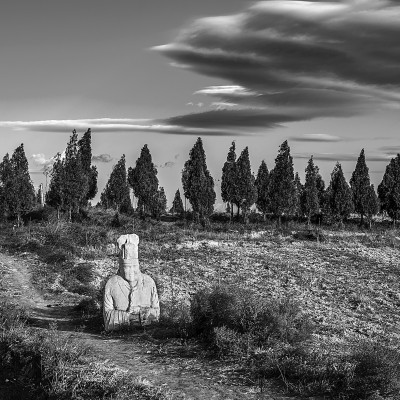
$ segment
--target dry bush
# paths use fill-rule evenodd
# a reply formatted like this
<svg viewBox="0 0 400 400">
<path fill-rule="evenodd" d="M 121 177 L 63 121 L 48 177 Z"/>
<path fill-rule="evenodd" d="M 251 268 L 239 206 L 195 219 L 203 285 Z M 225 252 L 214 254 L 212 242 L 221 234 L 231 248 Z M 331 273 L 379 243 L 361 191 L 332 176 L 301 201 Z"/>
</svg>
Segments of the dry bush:
<svg viewBox="0 0 400 400">
<path fill-rule="evenodd" d="M 193 330 L 195 334 L 199 335 L 221 355 L 238 355 L 249 354 L 256 348 L 264 346 L 269 347 L 282 342 L 291 344 L 305 341 L 310 338 L 313 328 L 307 316 L 302 313 L 298 304 L 291 299 L 267 300 L 261 298 L 250 291 L 227 285 L 228 286 L 217 286 L 209 290 L 205 289 L 198 292 L 193 296 L 191 304 L 191 312 L 193 323 Z"/>
</svg>

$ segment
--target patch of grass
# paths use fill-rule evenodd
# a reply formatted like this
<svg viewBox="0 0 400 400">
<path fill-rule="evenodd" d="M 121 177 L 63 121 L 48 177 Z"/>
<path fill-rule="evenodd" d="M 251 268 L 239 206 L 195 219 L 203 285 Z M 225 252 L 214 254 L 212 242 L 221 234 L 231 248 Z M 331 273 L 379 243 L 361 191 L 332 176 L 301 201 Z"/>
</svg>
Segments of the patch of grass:
<svg viewBox="0 0 400 400">
<path fill-rule="evenodd" d="M 387 348 L 376 342 L 362 342 L 357 344 L 349 354 L 338 356 L 327 350 L 313 350 L 305 346 L 283 344 L 274 347 L 257 349 L 247 361 L 248 370 L 253 380 L 262 388 L 267 378 L 278 378 L 283 383 L 288 391 L 303 396 L 328 396 L 333 399 L 363 400 L 382 399 L 400 399 L 400 352 Z"/>
<path fill-rule="evenodd" d="M 22 311 L 9 304 L 1 303 L 0 309 L 0 389 L 4 400 L 19 399 L 23 400 L 44 399 L 112 399 L 117 400 L 140 399 L 171 399 L 170 395 L 164 391 L 151 387 L 130 374 L 108 363 L 99 362 L 87 356 L 88 349 L 72 339 L 63 337 L 56 331 L 45 331 L 35 330 L 25 325 Z"/>
</svg>

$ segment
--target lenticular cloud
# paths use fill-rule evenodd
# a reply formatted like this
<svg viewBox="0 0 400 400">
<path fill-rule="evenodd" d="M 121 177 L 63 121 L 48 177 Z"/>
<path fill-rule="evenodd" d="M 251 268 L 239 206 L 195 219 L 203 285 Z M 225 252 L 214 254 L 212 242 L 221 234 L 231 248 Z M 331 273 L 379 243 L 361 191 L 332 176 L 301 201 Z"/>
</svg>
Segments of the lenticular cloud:
<svg viewBox="0 0 400 400">
<path fill-rule="evenodd" d="M 174 42 L 154 48 L 173 60 L 175 64 L 204 75 L 220 78 L 231 84 L 200 89 L 197 93 L 218 97 L 222 102 L 239 104 L 242 108 L 241 113 L 251 115 L 257 109 L 254 125 L 260 124 L 267 125 L 269 115 L 272 125 L 281 122 L 309 119 L 326 116 L 349 116 L 387 107 L 399 107 L 400 101 L 400 2 L 380 0 L 360 0 L 333 2 L 276 0 L 259 2 L 241 13 L 229 16 L 198 19 L 182 32 Z M 199 124 L 199 118 L 181 116 L 179 121 Z M 235 110 L 224 111 L 228 126 L 230 116 L 239 113 Z M 214 113 L 219 125 L 224 125 L 221 121 L 222 117 Z"/>
</svg>

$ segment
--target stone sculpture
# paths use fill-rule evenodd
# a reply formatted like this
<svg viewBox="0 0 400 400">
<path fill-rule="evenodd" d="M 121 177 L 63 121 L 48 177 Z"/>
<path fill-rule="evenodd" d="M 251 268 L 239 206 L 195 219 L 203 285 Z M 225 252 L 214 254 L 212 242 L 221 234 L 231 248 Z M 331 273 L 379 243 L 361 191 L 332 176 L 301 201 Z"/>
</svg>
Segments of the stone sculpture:
<svg viewBox="0 0 400 400">
<path fill-rule="evenodd" d="M 135 234 L 121 235 L 117 241 L 119 252 L 119 271 L 107 281 L 105 288 L 103 314 L 104 312 L 104 322 L 106 331 L 117 330 L 125 326 L 133 326 L 148 325 L 159 319 L 160 310 L 157 289 L 154 280 L 149 276 L 140 271 L 138 256 L 138 251 L 139 237 Z"/>
</svg>

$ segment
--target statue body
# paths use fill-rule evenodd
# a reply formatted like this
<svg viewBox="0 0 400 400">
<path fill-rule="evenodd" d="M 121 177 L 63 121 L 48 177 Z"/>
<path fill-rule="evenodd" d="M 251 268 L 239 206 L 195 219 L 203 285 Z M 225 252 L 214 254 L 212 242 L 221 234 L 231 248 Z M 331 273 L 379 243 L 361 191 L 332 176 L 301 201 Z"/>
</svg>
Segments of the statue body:
<svg viewBox="0 0 400 400">
<path fill-rule="evenodd" d="M 118 274 L 111 277 L 106 284 L 105 288 L 103 309 L 104 317 L 104 322 L 106 331 L 117 330 L 124 326 L 147 325 L 154 321 L 158 321 L 160 312 L 157 289 L 154 280 L 148 275 L 141 272 L 139 266 L 137 255 L 137 245 L 139 240 L 136 234 L 121 236 L 117 242 L 120 250 L 119 269 Z"/>
</svg>

